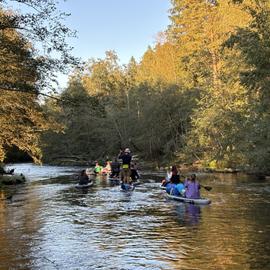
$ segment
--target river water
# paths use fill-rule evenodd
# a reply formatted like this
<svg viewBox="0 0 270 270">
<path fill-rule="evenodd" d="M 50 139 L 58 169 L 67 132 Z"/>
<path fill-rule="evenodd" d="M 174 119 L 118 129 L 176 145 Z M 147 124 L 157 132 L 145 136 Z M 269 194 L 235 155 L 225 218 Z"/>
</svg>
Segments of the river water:
<svg viewBox="0 0 270 270">
<path fill-rule="evenodd" d="M 24 173 L 28 178 L 27 184 L 0 189 L 0 269 L 101 269 L 168 270 L 174 269 L 193 270 L 198 269 L 217 270 L 221 269 L 240 270 L 270 270 L 270 180 L 259 181 L 239 174 L 197 174 L 202 184 L 213 186 L 211 191 L 202 190 L 202 195 L 211 199 L 213 203 L 203 207 L 167 200 L 163 190 L 158 189 L 163 173 L 143 172 L 142 184 L 136 187 L 135 191 L 128 193 L 120 191 L 119 186 L 112 186 L 103 178 L 97 178 L 93 187 L 87 191 L 77 190 L 74 186 L 77 180 L 68 176 L 81 169 L 69 167 L 37 166 L 30 164 L 9 165 L 9 168 L 15 167 L 17 173 Z M 63 176 L 57 180 L 53 178 L 59 175 Z"/>
</svg>

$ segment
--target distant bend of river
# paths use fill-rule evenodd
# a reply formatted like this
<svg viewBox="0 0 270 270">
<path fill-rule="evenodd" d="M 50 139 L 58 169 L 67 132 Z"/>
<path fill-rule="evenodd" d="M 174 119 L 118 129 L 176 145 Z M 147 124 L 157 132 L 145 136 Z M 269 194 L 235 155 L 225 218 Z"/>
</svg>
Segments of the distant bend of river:
<svg viewBox="0 0 270 270">
<path fill-rule="evenodd" d="M 164 176 L 162 172 L 142 171 L 142 184 L 136 187 L 135 191 L 127 193 L 121 192 L 119 186 L 112 186 L 106 178 L 97 177 L 93 186 L 85 191 L 75 189 L 76 180 L 66 176 L 83 169 L 76 167 L 38 166 L 31 164 L 8 165 L 8 168 L 16 168 L 15 172 L 25 174 L 28 179 L 27 183 L 19 186 L 5 187 L 0 190 L 0 270 L 9 269 L 101 269 L 138 270 L 142 269 L 161 270 L 179 269 L 184 270 L 224 270 L 270 270 L 270 180 L 256 180 L 240 174 L 198 174 L 198 178 L 202 184 L 212 186 L 210 193 L 202 188 L 202 196 L 210 198 L 212 203 L 204 207 L 167 200 L 163 190 L 159 189 L 160 180 Z"/>
</svg>

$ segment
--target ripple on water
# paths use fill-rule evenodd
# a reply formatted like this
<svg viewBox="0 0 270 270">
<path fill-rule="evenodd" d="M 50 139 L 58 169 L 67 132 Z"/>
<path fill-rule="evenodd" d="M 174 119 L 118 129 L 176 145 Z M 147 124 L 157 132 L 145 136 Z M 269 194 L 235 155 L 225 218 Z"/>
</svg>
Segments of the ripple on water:
<svg viewBox="0 0 270 270">
<path fill-rule="evenodd" d="M 212 204 L 204 207 L 167 200 L 154 177 L 146 178 L 146 183 L 136 187 L 134 192 L 120 192 L 119 186 L 112 186 L 104 180 L 98 179 L 94 186 L 85 191 L 74 189 L 75 182 L 68 179 L 62 182 L 32 180 L 27 184 L 15 189 L 10 200 L 3 199 L 0 204 L 0 269 L 22 269 L 140 269 L 162 270 L 181 269 L 200 269 L 268 270 L 270 256 L 269 237 L 270 233 L 269 206 L 269 188 L 267 183 L 253 183 L 233 181 L 226 182 L 224 177 L 221 181 L 209 179 L 204 175 L 204 182 L 210 181 L 213 188 L 211 192 L 202 191 L 202 195 L 212 199 Z M 37 174 L 44 175 L 44 171 Z"/>
</svg>

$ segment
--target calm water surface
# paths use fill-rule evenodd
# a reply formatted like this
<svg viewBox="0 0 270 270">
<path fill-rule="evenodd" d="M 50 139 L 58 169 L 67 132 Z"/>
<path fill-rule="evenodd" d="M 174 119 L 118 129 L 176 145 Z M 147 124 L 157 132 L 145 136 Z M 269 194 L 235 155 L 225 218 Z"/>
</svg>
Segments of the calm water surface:
<svg viewBox="0 0 270 270">
<path fill-rule="evenodd" d="M 62 177 L 73 173 L 80 168 L 44 166 L 40 167 L 28 163 L 9 167 L 16 167 L 16 172 L 22 172 L 28 176 L 28 182 L 24 185 L 0 189 L 0 269 L 142 269 L 161 270 L 178 269 L 189 270 L 193 269 L 270 270 L 270 180 L 259 181 L 239 175 L 228 175 L 199 174 L 198 177 L 202 184 L 213 186 L 212 192 L 202 191 L 202 195 L 211 199 L 213 204 L 203 207 L 167 200 L 163 191 L 158 188 L 162 173 L 144 172 L 142 184 L 130 193 L 121 192 L 118 186 L 112 186 L 104 178 L 97 178 L 94 186 L 87 191 L 78 190 L 74 188 L 76 180 L 69 176 Z M 61 175 L 62 179 L 45 179 Z"/>
</svg>

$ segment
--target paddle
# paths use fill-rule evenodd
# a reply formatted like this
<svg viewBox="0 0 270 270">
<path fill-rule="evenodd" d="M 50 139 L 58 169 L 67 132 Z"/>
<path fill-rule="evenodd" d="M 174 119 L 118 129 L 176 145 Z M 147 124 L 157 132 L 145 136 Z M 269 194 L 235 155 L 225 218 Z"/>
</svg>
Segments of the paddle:
<svg viewBox="0 0 270 270">
<path fill-rule="evenodd" d="M 210 186 L 205 186 L 201 184 L 199 185 L 208 191 L 211 191 L 212 189 L 212 187 Z M 184 177 L 186 178 L 185 175 Z"/>
<path fill-rule="evenodd" d="M 210 186 L 204 186 L 200 184 L 200 186 L 207 190 L 207 191 L 211 191 L 212 189 L 212 187 Z"/>
</svg>

